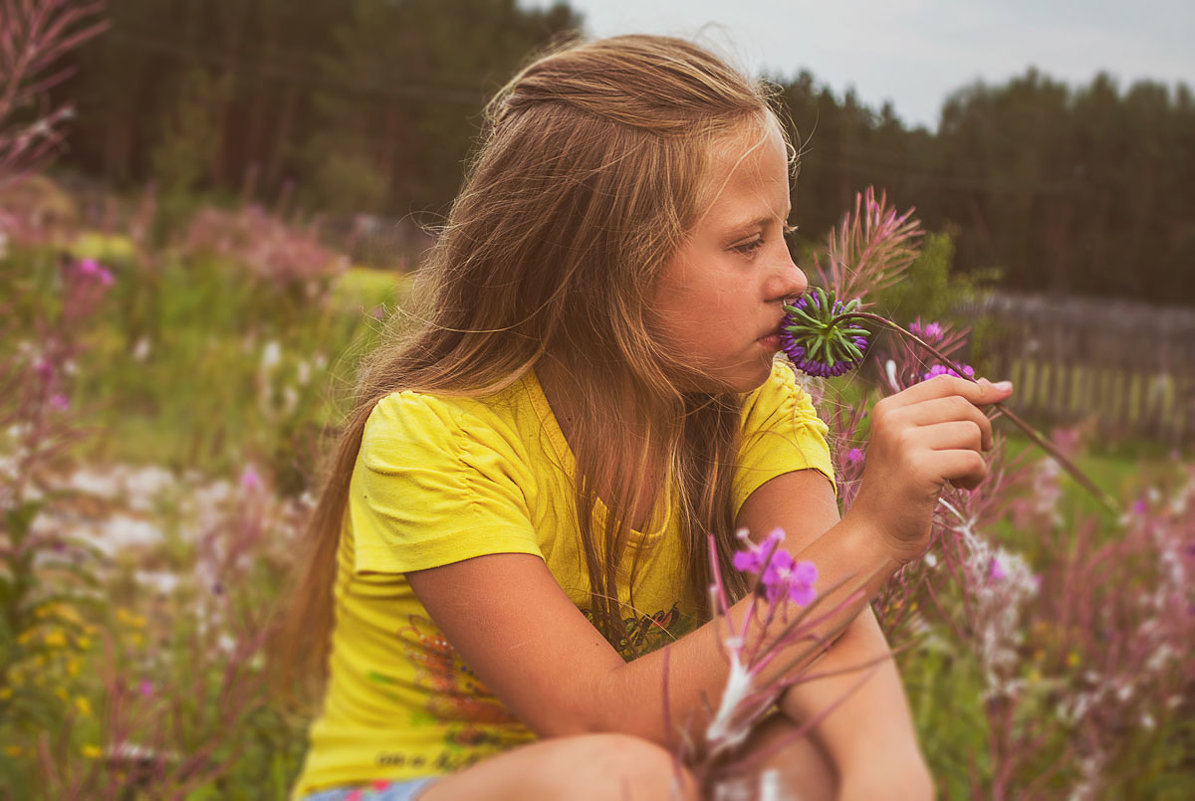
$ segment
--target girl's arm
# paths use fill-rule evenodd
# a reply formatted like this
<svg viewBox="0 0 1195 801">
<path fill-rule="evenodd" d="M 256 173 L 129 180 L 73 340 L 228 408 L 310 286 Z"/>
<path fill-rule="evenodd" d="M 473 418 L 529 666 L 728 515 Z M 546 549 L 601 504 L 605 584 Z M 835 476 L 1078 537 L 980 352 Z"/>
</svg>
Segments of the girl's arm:
<svg viewBox="0 0 1195 801">
<path fill-rule="evenodd" d="M 497 553 L 407 575 L 413 589 L 438 626 L 482 681 L 526 724 L 544 736 L 617 730 L 667 745 L 673 735 L 666 721 L 696 733 L 707 720 L 700 710 L 717 704 L 728 672 L 712 623 L 655 652 L 627 664 L 564 594 L 538 556 Z M 990 443 L 990 424 L 974 404 L 1004 400 L 1010 391 L 943 375 L 879 402 L 873 411 L 871 437 L 863 483 L 850 514 L 801 550 L 801 557 L 818 565 L 820 590 L 853 578 L 869 599 L 902 562 L 921 553 L 927 543 L 930 517 L 942 484 L 949 479 L 970 487 L 981 481 L 987 469 L 978 451 Z M 861 601 L 821 625 L 826 634 L 856 617 Z M 751 599 L 745 599 L 730 609 L 735 620 L 749 613 Z M 667 659 L 668 715 L 663 694 Z"/>
<path fill-rule="evenodd" d="M 696 737 L 709 719 L 702 709 L 717 705 L 728 673 L 720 645 L 722 626 L 711 622 L 663 648 L 627 663 L 567 597 L 539 557 L 525 554 L 495 554 L 407 574 L 412 587 L 430 615 L 472 670 L 522 721 L 543 737 L 596 732 L 626 732 L 666 746 L 673 735 L 665 721 L 686 729 Z M 818 561 L 822 576 L 818 583 L 843 579 L 861 567 L 878 572 L 895 563 L 882 541 L 860 526 L 845 520 L 805 550 L 802 557 Z M 848 572 L 821 566 L 845 550 L 850 552 Z M 745 599 L 730 609 L 736 620 L 749 613 L 752 599 Z M 665 716 L 665 686 L 669 713 Z"/>
</svg>

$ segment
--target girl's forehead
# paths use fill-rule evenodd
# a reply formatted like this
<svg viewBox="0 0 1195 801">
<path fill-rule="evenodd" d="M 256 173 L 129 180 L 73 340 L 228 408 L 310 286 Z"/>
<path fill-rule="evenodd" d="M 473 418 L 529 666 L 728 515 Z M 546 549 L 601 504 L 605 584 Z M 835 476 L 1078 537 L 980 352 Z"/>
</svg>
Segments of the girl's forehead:
<svg viewBox="0 0 1195 801">
<path fill-rule="evenodd" d="M 746 123 L 712 143 L 701 188 L 702 217 L 709 211 L 732 185 L 753 182 L 788 181 L 789 149 L 777 123 L 769 113 L 765 120 L 756 120 Z"/>
<path fill-rule="evenodd" d="M 728 172 L 737 164 L 761 148 L 778 146 L 788 152 L 788 146 L 779 123 L 772 113 L 758 117 L 750 118 L 711 142 L 710 165 L 714 172 L 720 166 L 723 172 Z"/>
</svg>

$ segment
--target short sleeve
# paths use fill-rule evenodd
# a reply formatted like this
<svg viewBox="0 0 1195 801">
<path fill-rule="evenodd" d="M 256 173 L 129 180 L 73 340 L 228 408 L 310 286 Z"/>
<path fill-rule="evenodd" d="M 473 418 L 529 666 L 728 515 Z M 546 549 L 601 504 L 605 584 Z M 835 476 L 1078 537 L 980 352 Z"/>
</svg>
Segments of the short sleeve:
<svg viewBox="0 0 1195 801">
<path fill-rule="evenodd" d="M 543 557 L 529 519 L 525 495 L 521 488 L 518 450 L 494 428 L 445 399 L 409 392 L 392 394 L 378 403 L 367 421 L 350 487 L 349 510 L 356 572 L 400 573 L 436 567 L 492 553 L 528 553 Z"/>
<path fill-rule="evenodd" d="M 785 473 L 806 469 L 818 470 L 834 484 L 834 474 L 826 437 L 829 428 L 817 415 L 809 395 L 797 385 L 792 370 L 782 362 L 777 360 L 767 381 L 748 396 L 744 406 L 741 444 L 732 487 L 735 515 L 750 495 L 767 481 Z"/>
</svg>

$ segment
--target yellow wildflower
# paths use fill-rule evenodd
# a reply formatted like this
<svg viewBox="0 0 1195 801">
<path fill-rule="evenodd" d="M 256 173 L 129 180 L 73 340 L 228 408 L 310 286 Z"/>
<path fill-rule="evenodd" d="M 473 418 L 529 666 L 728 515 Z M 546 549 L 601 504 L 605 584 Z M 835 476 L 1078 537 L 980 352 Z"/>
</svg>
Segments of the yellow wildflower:
<svg viewBox="0 0 1195 801">
<path fill-rule="evenodd" d="M 83 717 L 90 717 L 92 714 L 92 708 L 87 698 L 81 695 L 75 697 L 74 701 L 76 709 L 79 715 Z"/>
<path fill-rule="evenodd" d="M 99 759 L 102 755 L 102 750 L 97 746 L 93 744 L 87 744 L 82 746 L 81 752 L 84 757 L 90 759 Z"/>
<path fill-rule="evenodd" d="M 55 629 L 46 633 L 44 637 L 44 644 L 50 647 L 64 647 L 67 643 L 65 634 L 60 630 Z"/>
<path fill-rule="evenodd" d="M 6 755 L 13 757 L 20 757 L 23 753 L 22 747 L 17 745 L 9 745 L 4 748 Z"/>
</svg>

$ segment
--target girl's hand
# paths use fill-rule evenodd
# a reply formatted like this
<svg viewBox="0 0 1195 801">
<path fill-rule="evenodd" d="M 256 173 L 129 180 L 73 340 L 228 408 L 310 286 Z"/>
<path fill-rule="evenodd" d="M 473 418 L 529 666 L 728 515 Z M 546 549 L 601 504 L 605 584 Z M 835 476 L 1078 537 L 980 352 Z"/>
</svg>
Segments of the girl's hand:
<svg viewBox="0 0 1195 801">
<path fill-rule="evenodd" d="M 993 384 L 984 379 L 977 382 L 943 374 L 879 401 L 872 410 L 870 437 L 862 483 L 848 516 L 863 522 L 885 539 L 895 558 L 902 562 L 918 557 L 927 547 L 932 515 L 940 493 L 946 481 L 968 489 L 978 486 L 988 473 L 982 452 L 992 446 L 991 423 L 979 407 L 1008 399 L 1012 390 L 1010 383 Z"/>
</svg>

